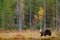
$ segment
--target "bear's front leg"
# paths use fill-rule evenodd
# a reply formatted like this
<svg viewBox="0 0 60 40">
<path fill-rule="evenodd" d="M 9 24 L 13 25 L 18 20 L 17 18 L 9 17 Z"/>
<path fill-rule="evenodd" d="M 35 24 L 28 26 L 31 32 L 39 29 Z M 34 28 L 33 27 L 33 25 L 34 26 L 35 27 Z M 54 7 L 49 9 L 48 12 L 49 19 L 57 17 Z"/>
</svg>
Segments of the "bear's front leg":
<svg viewBox="0 0 60 40">
<path fill-rule="evenodd" d="M 43 36 L 43 33 L 40 35 Z"/>
<path fill-rule="evenodd" d="M 46 36 L 46 33 L 44 33 L 44 36 Z"/>
<path fill-rule="evenodd" d="M 43 36 L 45 34 L 43 32 L 39 32 L 42 34 L 39 36 Z"/>
</svg>

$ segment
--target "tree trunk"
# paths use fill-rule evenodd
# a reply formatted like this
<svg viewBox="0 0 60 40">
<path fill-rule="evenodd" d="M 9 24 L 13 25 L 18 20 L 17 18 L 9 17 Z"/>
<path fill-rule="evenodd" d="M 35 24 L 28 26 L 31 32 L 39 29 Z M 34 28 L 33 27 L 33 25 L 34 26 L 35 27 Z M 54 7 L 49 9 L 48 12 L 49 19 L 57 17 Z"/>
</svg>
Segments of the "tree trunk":
<svg viewBox="0 0 60 40">
<path fill-rule="evenodd" d="M 58 20 L 59 20 L 58 15 L 59 11 L 58 13 L 58 0 L 56 0 L 56 29 L 58 32 L 58 26 L 59 28 L 58 23 L 59 25 Z"/>
<path fill-rule="evenodd" d="M 43 0 L 43 4 L 44 12 L 44 25 L 43 30 L 45 30 L 46 26 L 46 2 L 45 1 L 47 0 Z"/>
<path fill-rule="evenodd" d="M 31 6 L 31 0 L 30 1 L 30 30 L 32 29 L 31 25 L 32 27 L 31 21 L 32 23 L 31 18 L 32 11 Z"/>
<path fill-rule="evenodd" d="M 18 30 L 22 30 L 22 21 L 24 18 L 24 11 L 23 13 L 24 5 L 24 0 L 17 0 L 17 7 L 18 19 Z"/>
</svg>

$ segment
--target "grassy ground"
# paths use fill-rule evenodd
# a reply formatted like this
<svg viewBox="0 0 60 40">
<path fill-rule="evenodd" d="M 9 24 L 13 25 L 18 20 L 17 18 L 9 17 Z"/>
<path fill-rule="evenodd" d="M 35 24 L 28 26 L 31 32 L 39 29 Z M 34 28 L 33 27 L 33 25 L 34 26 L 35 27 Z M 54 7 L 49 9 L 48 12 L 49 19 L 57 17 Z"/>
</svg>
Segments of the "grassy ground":
<svg viewBox="0 0 60 40">
<path fill-rule="evenodd" d="M 39 31 L 40 30 L 24 30 L 18 31 L 14 30 L 16 31 L 6 31 L 0 32 L 0 40 L 36 40 L 34 39 L 39 40 L 44 40 L 44 39 L 48 40 L 52 40 L 52 39 L 56 40 L 57 38 L 60 39 L 60 37 L 57 36 L 55 31 L 51 31 L 53 32 L 51 37 L 48 36 L 44 37 L 45 36 L 41 37 Z"/>
</svg>

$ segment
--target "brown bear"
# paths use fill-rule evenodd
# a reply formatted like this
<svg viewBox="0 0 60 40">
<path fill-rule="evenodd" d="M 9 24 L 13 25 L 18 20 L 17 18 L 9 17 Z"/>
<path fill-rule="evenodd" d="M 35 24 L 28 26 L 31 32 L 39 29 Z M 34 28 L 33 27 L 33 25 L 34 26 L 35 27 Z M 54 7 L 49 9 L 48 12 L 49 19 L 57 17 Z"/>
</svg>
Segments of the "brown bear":
<svg viewBox="0 0 60 40">
<path fill-rule="evenodd" d="M 47 36 L 45 35 L 51 36 L 52 33 L 51 32 L 49 29 L 47 29 L 44 31 L 39 32 L 41 33 L 41 36 Z"/>
</svg>

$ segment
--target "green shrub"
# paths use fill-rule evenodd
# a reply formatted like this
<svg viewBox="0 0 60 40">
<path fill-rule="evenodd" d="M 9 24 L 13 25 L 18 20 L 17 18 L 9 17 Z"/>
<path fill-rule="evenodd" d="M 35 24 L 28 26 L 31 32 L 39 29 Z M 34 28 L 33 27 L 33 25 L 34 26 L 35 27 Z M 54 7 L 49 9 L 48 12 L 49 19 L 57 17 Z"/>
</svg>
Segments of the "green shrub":
<svg viewBox="0 0 60 40">
<path fill-rule="evenodd" d="M 41 23 L 37 23 L 36 26 L 37 29 L 43 28 L 43 24 Z"/>
<path fill-rule="evenodd" d="M 26 29 L 24 30 L 29 29 L 29 26 L 24 25 L 23 27 L 22 25 L 22 29 Z"/>
</svg>

